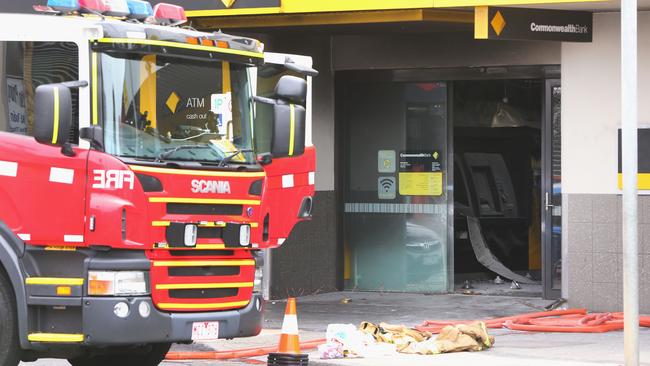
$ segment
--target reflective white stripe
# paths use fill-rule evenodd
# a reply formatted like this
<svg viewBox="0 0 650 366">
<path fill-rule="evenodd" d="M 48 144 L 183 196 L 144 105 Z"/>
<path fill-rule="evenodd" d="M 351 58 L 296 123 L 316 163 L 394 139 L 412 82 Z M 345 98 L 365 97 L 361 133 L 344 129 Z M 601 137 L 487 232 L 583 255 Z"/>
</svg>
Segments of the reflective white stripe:
<svg viewBox="0 0 650 366">
<path fill-rule="evenodd" d="M 64 235 L 64 241 L 67 242 L 71 242 L 80 243 L 84 241 L 83 235 Z"/>
<path fill-rule="evenodd" d="M 127 31 L 126 34 L 128 39 L 129 38 L 142 39 L 146 39 L 146 33 L 142 32 Z"/>
<path fill-rule="evenodd" d="M 288 314 L 284 316 L 284 319 L 282 327 L 282 333 L 284 334 L 295 335 L 299 335 L 297 317 L 295 314 Z"/>
<path fill-rule="evenodd" d="M 281 245 L 285 242 L 286 238 L 279 238 L 278 241 L 278 245 Z"/>
<path fill-rule="evenodd" d="M 19 232 L 18 236 L 21 240 L 26 241 L 32 240 L 31 239 L 31 235 L 29 234 L 20 234 Z"/>
<path fill-rule="evenodd" d="M 309 185 L 314 185 L 315 181 L 315 172 L 309 172 L 308 175 L 308 179 Z"/>
<path fill-rule="evenodd" d="M 16 162 L 0 161 L 0 176 L 4 176 L 15 177 L 17 176 L 17 168 L 18 166 Z"/>
<path fill-rule="evenodd" d="M 283 175 L 282 178 L 282 188 L 289 188 L 294 187 L 294 176 L 293 174 L 289 174 L 287 175 Z"/>
<path fill-rule="evenodd" d="M 53 167 L 50 170 L 49 182 L 53 182 L 67 184 L 73 184 L 74 178 L 74 169 L 69 169 Z"/>
</svg>

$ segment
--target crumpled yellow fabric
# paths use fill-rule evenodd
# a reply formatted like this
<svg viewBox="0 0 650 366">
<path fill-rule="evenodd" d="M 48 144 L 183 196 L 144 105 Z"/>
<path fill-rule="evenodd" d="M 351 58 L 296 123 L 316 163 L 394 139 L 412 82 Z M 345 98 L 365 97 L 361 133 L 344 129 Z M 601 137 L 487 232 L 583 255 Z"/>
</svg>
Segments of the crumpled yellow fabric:
<svg viewBox="0 0 650 366">
<path fill-rule="evenodd" d="M 377 325 L 367 322 L 362 322 L 359 328 L 362 331 L 372 335 L 379 342 L 383 342 L 395 344 L 398 352 L 404 353 L 429 355 L 434 354 L 467 351 L 480 351 L 491 347 L 494 343 L 494 338 L 488 334 L 486 326 L 483 322 L 477 322 L 452 326 L 446 326 L 441 331 L 434 339 L 430 333 L 420 331 L 400 325 L 394 325 L 383 323 Z"/>
</svg>

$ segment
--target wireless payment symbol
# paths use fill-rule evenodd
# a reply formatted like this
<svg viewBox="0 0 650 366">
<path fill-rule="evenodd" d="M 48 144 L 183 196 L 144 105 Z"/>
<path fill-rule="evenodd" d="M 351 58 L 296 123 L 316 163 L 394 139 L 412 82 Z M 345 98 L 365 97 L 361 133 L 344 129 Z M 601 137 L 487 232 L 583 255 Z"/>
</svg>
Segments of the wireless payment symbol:
<svg viewBox="0 0 650 366">
<path fill-rule="evenodd" d="M 378 199 L 396 199 L 396 184 L 395 177 L 389 176 L 378 177 Z"/>
</svg>

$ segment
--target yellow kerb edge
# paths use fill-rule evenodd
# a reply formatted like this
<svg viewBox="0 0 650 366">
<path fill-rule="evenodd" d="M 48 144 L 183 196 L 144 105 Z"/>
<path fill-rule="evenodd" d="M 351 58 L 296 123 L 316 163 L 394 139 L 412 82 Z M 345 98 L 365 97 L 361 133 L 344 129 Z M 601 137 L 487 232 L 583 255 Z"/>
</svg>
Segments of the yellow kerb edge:
<svg viewBox="0 0 650 366">
<path fill-rule="evenodd" d="M 28 285 L 57 285 L 80 286 L 84 284 L 84 279 L 80 278 L 64 278 L 42 277 L 28 277 L 24 282 Z"/>
</svg>

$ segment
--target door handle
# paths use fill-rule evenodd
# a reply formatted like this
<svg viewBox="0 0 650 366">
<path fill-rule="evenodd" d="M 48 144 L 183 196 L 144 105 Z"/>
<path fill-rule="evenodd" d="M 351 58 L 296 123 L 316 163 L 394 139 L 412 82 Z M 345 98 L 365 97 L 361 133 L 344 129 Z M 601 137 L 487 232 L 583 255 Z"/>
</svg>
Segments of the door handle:
<svg viewBox="0 0 650 366">
<path fill-rule="evenodd" d="M 551 204 L 550 203 L 550 196 L 548 192 L 546 192 L 545 195 L 545 208 L 548 210 L 553 208 L 555 206 Z"/>
</svg>

